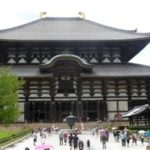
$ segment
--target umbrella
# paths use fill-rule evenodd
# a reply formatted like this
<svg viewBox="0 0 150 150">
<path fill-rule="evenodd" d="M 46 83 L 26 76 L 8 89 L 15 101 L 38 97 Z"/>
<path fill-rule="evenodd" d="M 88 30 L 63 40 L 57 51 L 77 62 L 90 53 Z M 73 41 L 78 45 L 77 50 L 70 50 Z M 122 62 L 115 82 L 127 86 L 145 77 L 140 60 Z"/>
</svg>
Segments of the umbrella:
<svg viewBox="0 0 150 150">
<path fill-rule="evenodd" d="M 54 146 L 50 144 L 40 144 L 42 145 L 37 145 L 35 148 L 35 150 L 54 150 Z"/>
<path fill-rule="evenodd" d="M 139 130 L 138 133 L 141 134 L 145 134 L 145 131 L 143 130 Z"/>
<path fill-rule="evenodd" d="M 101 129 L 100 128 L 99 133 L 105 132 L 105 129 Z"/>
<path fill-rule="evenodd" d="M 146 132 L 145 136 L 146 136 L 150 138 L 150 131 Z"/>
<path fill-rule="evenodd" d="M 117 127 L 112 127 L 112 131 L 113 130 L 117 129 Z"/>
</svg>

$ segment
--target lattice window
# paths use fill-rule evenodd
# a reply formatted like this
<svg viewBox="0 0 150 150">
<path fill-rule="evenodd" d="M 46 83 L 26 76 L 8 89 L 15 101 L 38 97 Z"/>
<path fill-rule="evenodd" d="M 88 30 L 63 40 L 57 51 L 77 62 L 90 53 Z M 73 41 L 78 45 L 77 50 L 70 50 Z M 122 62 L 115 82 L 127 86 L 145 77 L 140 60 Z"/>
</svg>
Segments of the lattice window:
<svg viewBox="0 0 150 150">
<path fill-rule="evenodd" d="M 107 80 L 109 81 L 106 81 L 106 91 L 107 99 L 114 99 L 115 96 L 116 98 L 116 86 L 115 81 L 111 80 Z"/>
<path fill-rule="evenodd" d="M 17 63 L 22 64 L 26 64 L 27 62 L 27 52 L 25 48 L 26 47 L 20 47 L 17 52 Z"/>
<path fill-rule="evenodd" d="M 94 64 L 98 63 L 98 57 L 97 53 L 91 53 L 89 54 L 90 60 L 89 62 Z"/>
<path fill-rule="evenodd" d="M 102 54 L 102 63 L 110 63 L 111 61 L 111 54 L 108 52 L 109 53 L 105 52 L 103 53 Z"/>
<path fill-rule="evenodd" d="M 131 93 L 131 97 L 134 101 L 135 100 L 147 99 L 147 93 L 146 82 L 143 80 L 131 80 L 130 85 Z"/>
<path fill-rule="evenodd" d="M 90 86 L 90 81 L 82 81 L 81 84 L 81 97 L 85 97 L 87 98 L 91 97 L 90 93 L 91 95 L 90 91 L 90 88 L 91 84 Z"/>
<path fill-rule="evenodd" d="M 107 100 L 118 100 L 116 99 L 121 100 L 127 100 L 128 98 L 127 82 L 124 80 L 115 80 L 117 81 L 113 80 L 110 80 L 106 81 L 106 92 Z"/>
<path fill-rule="evenodd" d="M 41 81 L 40 92 L 40 96 L 44 98 L 49 98 L 51 95 L 51 86 L 49 85 L 51 85 L 50 81 Z"/>
<path fill-rule="evenodd" d="M 16 48 L 14 47 L 10 47 L 9 49 L 8 47 L 7 56 L 7 63 L 10 64 L 16 64 L 17 57 L 16 56 Z"/>
<path fill-rule="evenodd" d="M 40 55 L 39 48 L 37 47 L 32 48 L 32 51 L 30 52 L 31 58 L 31 62 L 29 63 L 34 64 L 39 64 L 40 62 Z"/>
<path fill-rule="evenodd" d="M 120 52 L 113 52 L 112 57 L 113 61 L 111 62 L 116 63 L 121 63 L 121 57 Z"/>
<path fill-rule="evenodd" d="M 66 100 L 70 98 L 70 100 L 74 100 L 72 99 L 76 100 L 77 98 L 77 82 L 75 78 L 70 76 L 62 76 L 58 78 L 55 78 L 55 89 L 54 87 L 55 91 L 55 96 L 56 100 L 58 98 L 64 97 L 65 99 Z"/>
</svg>

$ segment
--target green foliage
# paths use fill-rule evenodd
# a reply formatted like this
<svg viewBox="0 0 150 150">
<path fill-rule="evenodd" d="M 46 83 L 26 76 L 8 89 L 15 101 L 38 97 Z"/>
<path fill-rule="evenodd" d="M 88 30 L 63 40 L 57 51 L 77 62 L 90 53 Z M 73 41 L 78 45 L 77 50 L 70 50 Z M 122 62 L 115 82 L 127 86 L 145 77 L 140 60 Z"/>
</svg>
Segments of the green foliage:
<svg viewBox="0 0 150 150">
<path fill-rule="evenodd" d="M 0 143 L 1 145 L 5 145 L 5 143 L 10 142 L 11 142 L 24 136 L 31 133 L 31 129 L 22 129 L 24 130 L 14 131 L 1 131 L 0 134 Z"/>
<path fill-rule="evenodd" d="M 3 67 L 4 68 L 0 68 L 0 123 L 12 123 L 17 120 L 20 114 L 19 108 L 19 104 L 18 102 L 19 98 L 19 94 L 18 91 L 24 83 L 24 81 L 20 79 L 19 81 L 18 77 L 10 73 L 8 69 Z"/>
<path fill-rule="evenodd" d="M 138 130 L 143 130 L 147 131 L 150 130 L 150 126 L 130 126 L 129 129 L 131 130 L 135 130 L 140 131 Z"/>
<path fill-rule="evenodd" d="M 14 133 L 15 135 L 17 131 L 11 131 L 7 130 L 9 131 L 0 131 L 0 139 L 8 137 L 13 135 Z"/>
</svg>

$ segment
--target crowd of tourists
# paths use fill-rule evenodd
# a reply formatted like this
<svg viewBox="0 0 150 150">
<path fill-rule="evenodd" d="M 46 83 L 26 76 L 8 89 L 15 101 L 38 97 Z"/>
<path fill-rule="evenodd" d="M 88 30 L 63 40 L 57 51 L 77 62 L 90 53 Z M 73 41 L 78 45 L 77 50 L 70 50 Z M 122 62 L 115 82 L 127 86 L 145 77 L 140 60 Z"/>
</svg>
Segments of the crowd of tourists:
<svg viewBox="0 0 150 150">
<path fill-rule="evenodd" d="M 84 150 L 85 145 L 83 141 L 80 139 L 78 135 L 80 133 L 76 130 L 73 130 L 75 131 L 69 133 L 69 132 L 64 131 L 60 131 L 59 136 L 59 144 L 62 145 L 67 145 L 65 144 L 69 143 L 70 149 L 70 150 L 74 149 L 72 150 L 77 150 L 77 148 L 80 150 Z M 90 141 L 88 138 L 86 145 L 87 149 L 90 150 Z"/>
<path fill-rule="evenodd" d="M 59 145 L 62 146 L 69 145 L 70 149 L 71 150 L 84 150 L 85 145 L 83 141 L 79 138 L 78 134 L 80 134 L 82 133 L 78 131 L 80 130 L 71 130 L 73 131 L 67 130 L 68 131 L 58 129 L 57 131 L 54 127 L 53 129 L 51 128 L 45 128 L 41 129 L 41 128 L 37 131 L 33 130 L 32 132 L 33 144 L 35 147 L 37 143 L 37 140 L 40 140 L 41 144 L 45 144 L 45 143 L 47 136 L 50 136 L 51 132 L 54 131 L 55 131 L 56 134 L 59 134 Z M 90 141 L 88 138 L 86 145 L 87 150 L 90 150 Z M 40 139 L 36 139 L 38 138 L 37 134 L 39 134 Z M 29 150 L 28 146 L 27 148 L 26 146 L 25 150 Z"/>
<path fill-rule="evenodd" d="M 124 129 L 122 129 L 116 128 L 112 130 L 112 133 L 114 137 L 114 139 L 116 142 L 120 142 L 123 147 L 127 146 L 127 147 L 135 145 L 137 145 L 137 140 L 140 140 L 142 145 L 144 144 L 145 134 L 144 132 L 139 132 L 139 133 L 128 130 L 126 126 Z M 97 127 L 93 129 L 92 132 L 93 135 L 97 134 L 100 138 L 100 142 L 102 143 L 102 148 L 105 149 L 106 149 L 106 145 L 108 141 L 109 143 L 109 138 L 110 132 L 107 128 L 103 128 L 99 129 Z"/>
<path fill-rule="evenodd" d="M 122 141 L 121 142 L 122 146 L 126 146 L 128 147 L 133 145 L 137 145 L 137 140 L 140 140 L 142 145 L 144 144 L 144 139 L 145 135 L 144 132 L 140 133 L 134 132 L 132 132 L 125 127 L 123 130 L 121 130 L 117 129 L 117 128 L 113 130 L 113 135 L 116 142 Z"/>
<path fill-rule="evenodd" d="M 33 145 L 36 146 L 37 144 L 37 137 L 39 138 L 38 141 L 42 142 L 41 143 L 41 144 L 45 144 L 46 138 L 50 135 L 52 131 L 57 131 L 54 133 L 58 134 L 58 138 L 59 144 L 60 146 L 64 146 L 66 145 L 70 147 L 70 150 L 91 150 L 91 141 L 88 139 L 86 139 L 86 141 L 81 140 L 79 134 L 81 134 L 82 133 L 77 131 L 79 130 L 57 130 L 48 128 L 44 128 L 42 129 L 37 130 L 39 131 L 34 131 L 34 129 L 32 133 L 33 141 Z M 125 127 L 126 128 L 122 129 L 116 128 L 111 131 L 113 135 L 114 139 L 114 141 L 119 142 L 124 147 L 128 147 L 134 145 L 136 146 L 137 144 L 137 140 L 140 140 L 142 145 L 143 145 L 144 141 L 144 133 L 140 133 L 132 132 Z M 107 145 L 107 144 L 109 141 L 110 132 L 107 128 L 103 128 L 99 129 L 100 128 L 96 127 L 92 130 L 91 134 L 94 136 L 97 135 L 95 136 L 99 137 L 99 142 L 101 143 L 102 147 L 102 149 L 106 149 Z M 26 147 L 25 150 L 29 150 L 30 149 Z M 36 135 L 39 134 L 39 136 Z"/>
</svg>

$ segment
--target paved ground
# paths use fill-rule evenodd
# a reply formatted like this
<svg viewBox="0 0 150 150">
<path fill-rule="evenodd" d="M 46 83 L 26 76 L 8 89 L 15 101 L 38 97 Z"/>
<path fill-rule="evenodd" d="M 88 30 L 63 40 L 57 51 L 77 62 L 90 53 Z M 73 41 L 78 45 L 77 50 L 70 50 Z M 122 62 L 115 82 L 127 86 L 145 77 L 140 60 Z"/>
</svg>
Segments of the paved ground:
<svg viewBox="0 0 150 150">
<path fill-rule="evenodd" d="M 108 141 L 106 150 L 122 150 L 120 149 L 127 150 L 146 150 L 147 143 L 144 143 L 144 145 L 141 144 L 139 140 L 137 144 L 138 145 L 132 145 L 131 143 L 129 147 L 122 147 L 120 142 L 115 142 L 113 137 L 111 133 L 109 143 Z M 94 136 L 89 133 L 91 132 L 86 132 L 80 135 L 79 134 L 79 139 L 83 140 L 85 144 L 85 146 L 84 150 L 87 150 L 86 146 L 86 142 L 88 138 L 89 139 L 91 143 L 91 147 L 90 150 L 102 150 L 102 146 L 100 142 L 99 141 L 99 136 L 95 135 Z M 55 133 L 50 134 L 52 135 L 47 136 L 45 143 L 54 145 L 54 150 L 70 150 L 68 143 L 67 145 L 60 146 L 59 143 L 59 135 Z M 32 136 L 31 136 L 26 139 L 18 143 L 17 144 L 5 149 L 6 150 L 24 150 L 26 146 L 30 148 L 30 150 L 34 150 L 35 148 L 35 146 L 33 144 L 33 140 Z M 37 145 L 40 144 L 41 144 L 40 136 L 38 134 L 38 138 Z"/>
</svg>

